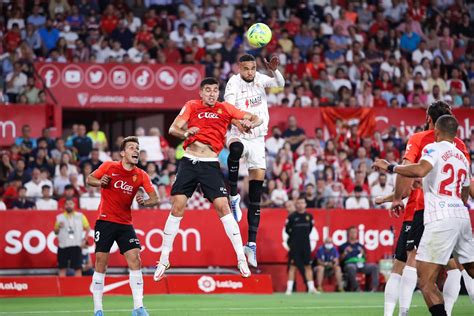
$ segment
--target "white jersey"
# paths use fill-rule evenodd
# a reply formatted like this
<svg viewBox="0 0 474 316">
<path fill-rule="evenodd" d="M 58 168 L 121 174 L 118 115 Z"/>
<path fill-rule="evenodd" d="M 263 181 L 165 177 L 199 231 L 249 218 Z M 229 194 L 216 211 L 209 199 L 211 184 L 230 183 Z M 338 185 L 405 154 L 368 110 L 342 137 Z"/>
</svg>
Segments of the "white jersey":
<svg viewBox="0 0 474 316">
<path fill-rule="evenodd" d="M 224 100 L 240 109 L 258 116 L 259 118 L 263 120 L 263 124 L 251 130 L 250 133 L 241 134 L 235 126 L 232 126 L 230 135 L 241 138 L 251 139 L 265 136 L 268 130 L 269 118 L 267 99 L 265 88 L 274 87 L 284 87 L 285 82 L 281 73 L 277 70 L 274 72 L 275 78 L 256 72 L 254 80 L 250 83 L 243 80 L 239 74 L 234 75 L 228 80 L 225 91 Z"/>
<path fill-rule="evenodd" d="M 469 186 L 471 177 L 470 175 L 469 162 L 463 153 L 452 143 L 445 141 L 428 144 L 423 150 L 421 160 L 425 160 L 431 164 L 434 168 L 423 178 L 424 204 L 425 202 L 424 217 L 424 224 L 448 218 L 458 218 L 469 219 L 469 213 L 461 198 L 461 194 L 462 186 Z"/>
</svg>

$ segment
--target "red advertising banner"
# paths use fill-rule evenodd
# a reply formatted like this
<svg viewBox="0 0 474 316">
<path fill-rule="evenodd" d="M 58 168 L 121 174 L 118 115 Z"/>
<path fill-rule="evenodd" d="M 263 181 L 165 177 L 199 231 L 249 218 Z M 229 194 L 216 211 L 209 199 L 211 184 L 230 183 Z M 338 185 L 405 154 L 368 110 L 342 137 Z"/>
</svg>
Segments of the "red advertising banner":
<svg viewBox="0 0 474 316">
<path fill-rule="evenodd" d="M 359 126 L 358 135 L 365 137 L 371 135 L 375 132 L 376 123 L 374 113 L 371 109 L 361 108 L 347 109 L 333 108 L 327 107 L 329 108 L 321 108 L 320 110 L 324 124 L 328 129 L 330 134 L 336 136 L 336 121 L 340 120 L 344 122 L 350 122 L 357 123 Z"/>
<path fill-rule="evenodd" d="M 57 241 L 53 229 L 57 211 L 5 211 L 0 214 L 0 268 L 53 268 L 57 266 Z M 217 266 L 236 267 L 236 256 L 219 219 L 214 211 L 187 211 L 180 227 L 170 258 L 173 267 L 198 267 Z M 318 234 L 318 247 L 326 236 L 331 236 L 338 247 L 346 241 L 346 229 L 350 226 L 356 226 L 359 232 L 360 242 L 365 245 L 368 253 L 368 260 L 374 262 L 393 253 L 401 223 L 400 219 L 390 218 L 385 210 L 310 210 L 315 219 L 315 227 Z M 284 228 L 287 212 L 280 209 L 267 209 L 262 211 L 262 220 L 260 226 L 258 255 L 260 264 L 287 263 L 287 250 L 285 249 Z M 133 211 L 134 225 L 142 246 L 141 258 L 144 266 L 154 266 L 160 255 L 163 237 L 163 229 L 169 213 L 164 211 Z M 125 267 L 126 263 L 115 244 L 111 251 L 110 266 Z M 86 210 L 85 214 L 93 227 L 97 212 Z M 247 222 L 241 221 L 240 226 L 242 233 L 247 231 Z M 93 231 L 90 231 L 90 241 L 93 245 Z M 94 254 L 94 245 L 87 250 Z"/>
<path fill-rule="evenodd" d="M 22 104 L 6 105 L 0 104 L 0 146 L 10 146 L 15 142 L 15 138 L 21 136 L 21 130 L 22 126 L 28 124 L 31 128 L 31 137 L 36 138 L 41 136 L 42 129 L 46 127 L 51 128 L 51 136 L 54 137 L 61 135 L 62 120 L 61 116 L 62 112 L 60 106 L 48 105 L 20 105 Z"/>
<path fill-rule="evenodd" d="M 412 135 L 417 126 L 424 126 L 426 115 L 426 109 L 386 109 L 374 108 L 377 126 L 377 130 L 383 132 L 387 130 L 391 126 L 397 126 L 401 131 L 407 135 Z M 469 137 L 472 129 L 474 129 L 474 110 L 470 109 L 456 109 L 452 111 L 459 123 L 459 138 L 464 139 Z"/>
<path fill-rule="evenodd" d="M 188 100 L 198 98 L 199 85 L 204 75 L 204 67 L 200 65 L 176 65 L 138 64 L 91 64 L 35 63 L 37 72 L 60 104 L 65 108 L 88 108 L 132 110 L 136 108 L 145 109 L 179 109 Z"/>
<path fill-rule="evenodd" d="M 418 125 L 422 126 L 425 124 L 426 110 L 422 109 L 387 109 L 375 108 L 373 109 L 367 109 L 375 116 L 376 126 L 375 130 L 383 133 L 387 131 L 390 126 L 395 126 L 399 128 L 401 132 L 411 136 Z M 297 119 L 299 127 L 303 128 L 309 137 L 313 137 L 315 128 L 320 127 L 326 127 L 325 122 L 328 122 L 330 118 L 323 120 L 323 111 L 334 111 L 335 109 L 313 108 L 305 108 L 301 109 L 274 107 L 269 109 L 270 113 L 270 126 L 278 126 L 283 130 L 287 128 L 287 124 L 288 116 L 295 115 Z M 453 112 L 460 124 L 459 135 L 462 139 L 470 137 L 470 132 L 474 127 L 474 110 L 466 109 L 455 109 Z M 348 123 L 355 118 L 359 120 L 363 120 L 362 111 L 360 116 L 344 118 Z M 352 109 L 336 109 L 345 111 Z"/>
<path fill-rule="evenodd" d="M 243 278 L 239 275 L 173 275 L 167 276 L 159 282 L 155 282 L 152 276 L 144 275 L 144 292 L 145 296 L 155 294 L 273 294 L 271 275 L 253 275 L 249 278 Z M 0 297 L 28 297 L 51 296 L 92 296 L 91 285 L 92 277 L 76 277 L 36 276 L 15 276 L 13 277 L 0 277 Z M 107 276 L 105 280 L 104 295 L 131 295 L 128 276 Z"/>
</svg>

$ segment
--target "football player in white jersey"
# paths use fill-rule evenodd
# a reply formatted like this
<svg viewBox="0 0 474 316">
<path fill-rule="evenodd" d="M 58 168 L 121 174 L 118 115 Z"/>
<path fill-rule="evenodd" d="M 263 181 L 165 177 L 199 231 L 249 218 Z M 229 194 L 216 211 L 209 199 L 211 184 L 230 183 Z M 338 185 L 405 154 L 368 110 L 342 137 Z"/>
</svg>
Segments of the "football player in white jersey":
<svg viewBox="0 0 474 316">
<path fill-rule="evenodd" d="M 256 250 L 256 238 L 260 220 L 260 205 L 263 183 L 265 176 L 266 163 L 265 152 L 265 142 L 264 138 L 268 129 L 269 117 L 266 92 L 265 88 L 276 87 L 284 87 L 285 81 L 283 76 L 278 69 L 279 61 L 277 56 L 272 56 L 269 63 L 265 58 L 264 62 L 266 67 L 271 73 L 273 77 L 268 76 L 256 71 L 256 60 L 254 56 L 247 54 L 239 57 L 239 73 L 232 76 L 227 83 L 224 97 L 225 101 L 241 109 L 256 115 L 263 120 L 263 124 L 252 130 L 245 130 L 239 121 L 234 120 L 227 142 L 230 153 L 228 159 L 230 194 L 231 208 L 236 220 L 240 221 L 242 217 L 240 206 L 240 196 L 237 191 L 237 186 L 239 170 L 239 161 L 242 156 L 246 159 L 249 171 L 249 204 L 247 216 L 248 226 L 248 241 L 244 248 L 250 266 L 257 267 Z"/>
<path fill-rule="evenodd" d="M 468 210 L 466 206 L 471 178 L 469 162 L 462 152 L 453 144 L 459 126 L 457 121 L 452 115 L 443 115 L 436 121 L 435 128 L 436 142 L 424 147 L 422 156 L 419 162 L 414 164 L 399 166 L 389 164 L 387 161 L 378 159 L 373 165 L 377 168 L 412 178 L 423 177 L 423 187 L 425 204 L 424 215 L 424 221 L 425 229 L 416 254 L 416 263 L 419 279 L 419 284 L 428 307 L 432 315 L 447 315 L 445 308 L 443 296 L 436 286 L 436 281 L 440 271 L 448 262 L 452 253 L 457 258 L 471 278 L 474 277 L 474 243 L 471 224 Z M 471 284 L 466 287 L 472 288 L 474 284 L 474 279 L 469 279 Z M 472 299 L 474 294 L 470 293 Z"/>
</svg>

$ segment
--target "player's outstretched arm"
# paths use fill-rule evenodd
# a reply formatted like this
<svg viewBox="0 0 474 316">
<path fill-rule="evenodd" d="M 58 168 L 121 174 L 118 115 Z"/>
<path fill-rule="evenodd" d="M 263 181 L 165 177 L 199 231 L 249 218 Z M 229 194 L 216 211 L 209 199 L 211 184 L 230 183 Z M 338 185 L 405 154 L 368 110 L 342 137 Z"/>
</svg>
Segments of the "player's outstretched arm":
<svg viewBox="0 0 474 316">
<path fill-rule="evenodd" d="M 142 206 L 148 207 L 152 207 L 157 205 L 160 201 L 159 198 L 154 190 L 147 193 L 149 197 L 149 198 L 145 200 L 141 194 L 137 194 L 136 199 L 137 203 Z"/>
<path fill-rule="evenodd" d="M 187 123 L 187 121 L 178 117 L 177 117 L 172 124 L 169 129 L 169 133 L 174 136 L 183 139 L 189 138 L 187 137 L 197 134 L 198 130 L 200 129 L 196 127 L 192 127 L 188 129 L 185 128 Z"/>
<path fill-rule="evenodd" d="M 110 181 L 110 176 L 106 175 L 104 175 L 99 179 L 95 177 L 94 178 L 94 173 L 93 173 L 88 176 L 86 181 L 88 185 L 95 187 L 106 187 Z"/>
<path fill-rule="evenodd" d="M 428 161 L 424 160 L 420 160 L 420 162 L 415 164 L 401 165 L 391 165 L 388 161 L 381 159 L 376 159 L 374 164 L 374 168 L 377 168 L 386 171 L 398 174 L 406 177 L 413 178 L 423 178 L 431 171 L 433 167 Z"/>
<path fill-rule="evenodd" d="M 250 113 L 246 113 L 244 116 L 244 123 L 247 119 L 249 121 L 251 125 L 248 127 L 251 129 L 260 126 L 263 122 L 263 120 L 261 119 L 256 115 Z"/>
<path fill-rule="evenodd" d="M 285 86 L 285 80 L 283 76 L 279 70 L 278 71 L 279 60 L 277 55 L 272 55 L 269 62 L 265 59 L 263 60 L 266 67 L 271 73 L 273 76 L 273 78 L 271 78 L 266 86 L 283 87 Z"/>
</svg>

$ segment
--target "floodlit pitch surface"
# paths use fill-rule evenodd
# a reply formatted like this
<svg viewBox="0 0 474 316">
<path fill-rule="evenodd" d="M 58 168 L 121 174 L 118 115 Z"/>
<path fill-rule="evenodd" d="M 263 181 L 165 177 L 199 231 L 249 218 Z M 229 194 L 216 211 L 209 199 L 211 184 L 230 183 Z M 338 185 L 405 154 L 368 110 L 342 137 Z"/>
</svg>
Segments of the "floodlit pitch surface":
<svg viewBox="0 0 474 316">
<path fill-rule="evenodd" d="M 167 315 L 171 316 L 192 315 L 243 315 L 247 316 L 274 315 L 321 315 L 378 316 L 383 315 L 383 293 L 326 293 L 319 295 L 311 295 L 303 293 L 287 296 L 283 294 L 263 295 L 161 295 L 145 296 L 145 305 L 151 315 Z M 55 297 L 33 298 L 0 299 L 0 315 L 93 315 L 92 297 L 61 298 Z M 121 315 L 131 315 L 132 301 L 131 296 L 104 296 L 104 316 Z M 453 311 L 453 316 L 474 315 L 474 306 L 466 295 L 461 295 L 458 300 Z M 415 292 L 410 316 L 421 315 L 429 315 L 421 294 Z M 398 315 L 397 309 L 393 315 Z"/>
</svg>

